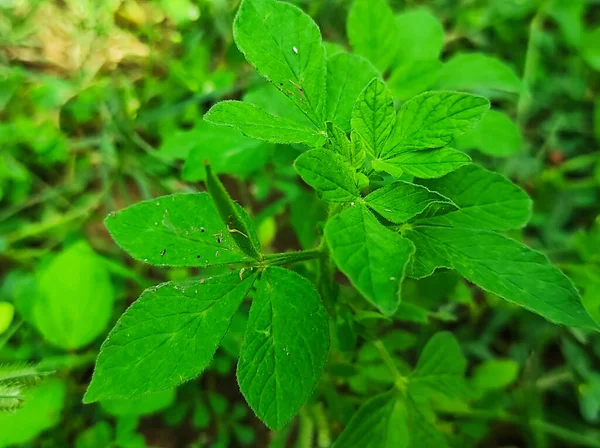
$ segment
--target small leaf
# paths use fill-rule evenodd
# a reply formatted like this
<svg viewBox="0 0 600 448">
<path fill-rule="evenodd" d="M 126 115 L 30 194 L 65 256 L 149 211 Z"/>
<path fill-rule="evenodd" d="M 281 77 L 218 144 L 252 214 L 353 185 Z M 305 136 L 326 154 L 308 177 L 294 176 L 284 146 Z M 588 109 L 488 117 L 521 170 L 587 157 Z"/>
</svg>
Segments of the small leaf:
<svg viewBox="0 0 600 448">
<path fill-rule="evenodd" d="M 332 256 L 337 265 L 366 299 L 379 309 L 383 314 L 388 316 L 394 313 L 398 307 L 400 300 L 400 289 L 406 267 L 414 250 L 410 242 L 403 238 L 398 234 L 384 227 L 361 202 L 348 208 L 328 222 L 325 228 L 325 235 L 332 252 Z"/>
<path fill-rule="evenodd" d="M 472 379 L 472 383 L 477 389 L 488 390 L 503 389 L 515 381 L 518 377 L 519 367 L 518 363 L 509 359 L 490 359 L 478 365 L 474 370 Z"/>
<path fill-rule="evenodd" d="M 334 444 L 332 448 L 400 448 L 407 447 L 410 432 L 407 426 L 407 418 L 405 404 L 397 391 L 393 390 L 373 397 L 363 404 L 353 416 L 342 433 Z"/>
<path fill-rule="evenodd" d="M 398 47 L 399 34 L 395 18 L 386 0 L 354 0 L 347 19 L 347 33 L 354 52 L 368 59 L 383 73 L 389 68 L 395 58 Z"/>
<path fill-rule="evenodd" d="M 484 98 L 473 95 L 454 92 L 426 92 L 404 103 L 397 116 L 396 126 L 382 155 L 384 159 L 388 159 L 404 151 L 416 149 L 430 149 L 444 147 L 451 143 L 456 137 L 465 133 L 477 123 L 489 108 L 489 102 Z"/>
<path fill-rule="evenodd" d="M 37 293 L 33 305 L 33 323 L 46 340 L 58 347 L 69 350 L 80 348 L 90 343 L 104 331 L 112 316 L 115 293 L 107 267 L 86 241 L 78 241 L 57 254 L 43 267 L 36 272 Z"/>
<path fill-rule="evenodd" d="M 206 166 L 206 179 L 205 181 L 208 192 L 212 198 L 220 216 L 228 232 L 239 249 L 253 259 L 258 259 L 261 252 L 257 236 L 255 238 L 255 230 L 250 220 L 243 209 L 233 201 L 217 176 L 213 173 L 208 164 Z M 219 245 L 223 242 L 221 236 L 217 236 L 217 242 Z"/>
<path fill-rule="evenodd" d="M 135 398 L 147 393 L 172 388 L 199 375 L 209 363 L 228 329 L 232 317 L 252 286 L 256 274 L 241 280 L 238 271 L 202 280 L 191 280 L 179 283 L 167 283 L 147 289 L 121 317 L 103 344 L 98 357 L 93 377 L 83 401 L 87 403 L 104 399 Z"/>
<path fill-rule="evenodd" d="M 435 334 L 429 341 L 421 353 L 416 367 L 411 376 L 411 384 L 426 386 L 442 393 L 447 396 L 460 398 L 465 392 L 465 376 L 467 364 L 460 347 L 458 343 L 452 334 L 448 332 L 441 332 Z"/>
<path fill-rule="evenodd" d="M 355 101 L 367 84 L 374 78 L 380 76 L 376 68 L 367 60 L 359 56 L 346 53 L 340 53 L 327 59 L 327 120 L 333 122 L 347 132 L 350 131 L 350 125 L 352 112 Z"/>
<path fill-rule="evenodd" d="M 247 60 L 255 67 L 257 71 L 293 101 L 317 127 L 321 127 L 324 121 L 326 102 L 326 76 L 325 53 L 319 29 L 312 19 L 297 7 L 286 2 L 271 0 L 243 0 L 234 21 L 233 29 L 236 44 Z"/>
<path fill-rule="evenodd" d="M 431 226 L 417 226 L 404 235 L 413 241 L 417 249 L 410 275 L 420 277 L 429 275 L 438 267 L 448 267 L 455 270 L 468 280 L 486 290 L 542 316 L 552 322 L 565 325 L 596 329 L 600 328 L 588 314 L 583 305 L 579 294 L 569 278 L 550 263 L 546 256 L 504 236 L 485 230 L 459 229 Z"/>
<path fill-rule="evenodd" d="M 296 160 L 294 164 L 295 169 L 306 183 L 315 189 L 321 198 L 328 201 L 337 202 L 346 202 L 354 200 L 358 198 L 359 192 L 354 181 L 354 174 L 341 156 L 335 152 L 319 149 L 314 149 L 306 152 L 300 155 Z"/>
<path fill-rule="evenodd" d="M 476 91 L 481 91 L 487 94 L 492 94 L 494 90 L 505 92 L 516 93 L 521 90 L 521 81 L 514 69 L 499 59 L 482 53 L 471 53 L 465 54 L 458 53 L 445 63 L 437 82 L 436 86 L 441 89 L 450 89 Z"/>
<path fill-rule="evenodd" d="M 0 412 L 0 443 L 1 447 L 36 445 L 39 440 L 35 441 L 41 433 L 57 425 L 61 419 L 61 413 L 64 406 L 67 388 L 65 383 L 57 379 L 49 379 L 27 392 L 23 405 L 17 412 Z"/>
<path fill-rule="evenodd" d="M 10 326 L 13 320 L 14 314 L 15 309 L 13 303 L 1 301 L 0 304 L 0 335 L 2 335 Z"/>
<path fill-rule="evenodd" d="M 263 273 L 251 309 L 244 342 L 241 349 L 237 372 L 238 383 L 245 398 L 258 417 L 271 429 L 278 429 L 284 426 L 298 411 L 311 394 L 320 378 L 328 355 L 329 343 L 328 315 L 315 288 L 310 281 L 291 271 L 277 267 L 268 267 Z"/>
<path fill-rule="evenodd" d="M 365 144 L 365 150 L 373 157 L 378 157 L 384 146 L 394 126 L 395 114 L 393 99 L 387 87 L 381 80 L 376 78 L 371 81 L 360 94 L 353 107 L 351 124 L 353 132 L 357 132 L 364 140 Z"/>
<path fill-rule="evenodd" d="M 390 221 L 397 224 L 401 224 L 422 213 L 431 207 L 436 206 L 443 206 L 446 212 L 458 209 L 456 205 L 450 200 L 442 195 L 421 186 L 402 181 L 397 181 L 375 191 L 368 195 L 365 199 L 366 204 L 385 218 Z"/>
<path fill-rule="evenodd" d="M 239 249 L 221 218 L 210 196 L 206 192 L 193 194 L 176 194 L 138 203 L 123 210 L 109 215 L 105 220 L 105 224 L 116 243 L 134 258 L 158 266 L 206 266 L 251 261 L 250 257 Z"/>
<path fill-rule="evenodd" d="M 471 163 L 471 158 L 466 154 L 451 148 L 445 147 L 440 149 L 404 151 L 385 161 L 378 159 L 372 160 L 372 167 L 377 171 L 384 171 L 397 178 L 405 173 L 416 177 L 425 179 L 441 177 L 447 174 Z"/>
<path fill-rule="evenodd" d="M 205 120 L 216 125 L 233 127 L 249 137 L 276 143 L 288 144 L 293 143 L 304 143 L 310 146 L 321 146 L 324 142 L 324 135 L 320 134 L 318 129 L 306 127 L 294 121 L 271 114 L 252 104 L 239 101 L 221 101 L 213 106 L 204 117 Z"/>
<path fill-rule="evenodd" d="M 444 215 L 423 219 L 422 223 L 443 226 L 506 231 L 524 227 L 530 219 L 532 206 L 531 198 L 525 192 L 502 175 L 488 171 L 476 165 L 468 165 L 441 178 L 432 180 L 423 181 L 422 185 L 437 192 L 453 201 L 460 208 Z"/>
</svg>

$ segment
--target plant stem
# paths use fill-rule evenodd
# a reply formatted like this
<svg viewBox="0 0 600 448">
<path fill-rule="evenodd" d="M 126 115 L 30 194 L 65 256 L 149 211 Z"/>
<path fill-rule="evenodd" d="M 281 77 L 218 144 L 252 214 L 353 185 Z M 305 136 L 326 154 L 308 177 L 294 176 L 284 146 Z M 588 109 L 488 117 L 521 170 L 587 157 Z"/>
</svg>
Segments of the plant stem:
<svg viewBox="0 0 600 448">
<path fill-rule="evenodd" d="M 378 350 L 382 358 L 390 370 L 394 378 L 395 382 L 395 386 L 403 393 L 406 391 L 406 387 L 409 379 L 402 375 L 397 368 L 393 359 L 388 351 L 385 347 L 381 340 L 375 340 L 373 343 Z"/>
<path fill-rule="evenodd" d="M 511 414 L 501 411 L 492 411 L 473 409 L 463 411 L 459 410 L 453 410 L 452 413 L 455 417 L 465 417 L 484 420 L 493 420 L 505 422 L 521 426 L 530 426 L 546 433 L 564 441 L 581 445 L 586 447 L 595 448 L 600 448 L 600 439 L 583 435 L 579 432 L 552 424 L 539 419 L 530 420 Z"/>
<path fill-rule="evenodd" d="M 317 247 L 317 249 L 306 250 L 302 251 L 281 253 L 273 254 L 266 254 L 264 257 L 264 264 L 268 266 L 276 266 L 293 263 L 311 260 L 316 259 L 321 257 L 323 253 L 321 249 Z"/>
<path fill-rule="evenodd" d="M 299 448 L 309 448 L 313 447 L 314 423 L 308 412 L 305 407 L 302 407 L 299 413 L 299 430 L 297 446 Z"/>
</svg>

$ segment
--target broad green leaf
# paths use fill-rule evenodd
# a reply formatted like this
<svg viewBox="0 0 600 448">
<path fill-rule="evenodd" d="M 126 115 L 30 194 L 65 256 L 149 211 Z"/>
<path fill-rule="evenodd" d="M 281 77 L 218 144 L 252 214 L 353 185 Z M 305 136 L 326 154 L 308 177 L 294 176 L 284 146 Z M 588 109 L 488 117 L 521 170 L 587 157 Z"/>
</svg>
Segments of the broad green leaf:
<svg viewBox="0 0 600 448">
<path fill-rule="evenodd" d="M 401 13 L 396 16 L 396 21 L 399 35 L 398 38 L 399 43 L 397 57 L 395 63 L 398 65 L 411 64 L 417 61 L 435 60 L 439 57 L 444 45 L 444 29 L 442 24 L 435 15 L 425 8 L 418 8 Z"/>
<path fill-rule="evenodd" d="M 315 128 L 306 127 L 289 119 L 273 115 L 252 104 L 239 101 L 223 101 L 214 105 L 204 117 L 205 120 L 216 125 L 233 127 L 249 137 L 276 143 L 288 144 L 293 143 L 304 143 L 310 146 L 321 146 L 325 139 L 323 133 Z"/>
<path fill-rule="evenodd" d="M 45 339 L 57 347 L 70 350 L 80 348 L 90 343 L 104 331 L 112 315 L 115 294 L 108 270 L 102 260 L 84 240 L 67 247 L 36 273 L 37 292 L 33 306 L 33 322 Z"/>
<path fill-rule="evenodd" d="M 354 52 L 368 59 L 383 73 L 388 69 L 394 60 L 399 44 L 398 40 L 399 34 L 396 22 L 393 13 L 386 0 L 354 0 L 347 19 L 347 32 L 349 40 Z"/>
<path fill-rule="evenodd" d="M 2 335 L 10 326 L 13 320 L 15 309 L 13 303 L 1 301 L 0 304 L 0 335 Z"/>
<path fill-rule="evenodd" d="M 528 195 L 522 189 L 500 174 L 488 171 L 477 165 L 472 164 L 461 168 L 441 178 L 422 181 L 422 185 L 437 192 L 453 201 L 460 208 L 447 214 L 424 219 L 423 223 L 444 226 L 505 231 L 522 228 L 526 225 L 531 216 L 532 202 Z"/>
<path fill-rule="evenodd" d="M 172 388 L 199 375 L 210 362 L 229 327 L 230 321 L 255 280 L 255 273 L 240 281 L 239 272 L 235 271 L 229 274 L 200 280 L 190 280 L 178 283 L 166 283 L 147 289 L 121 317 L 101 347 L 93 377 L 83 401 L 87 403 L 105 399 L 136 398 L 145 394 Z"/>
<path fill-rule="evenodd" d="M 474 369 L 471 382 L 472 385 L 479 389 L 486 390 L 503 389 L 511 384 L 517 379 L 519 370 L 519 364 L 513 360 L 507 359 L 491 359 L 480 364 Z"/>
<path fill-rule="evenodd" d="M 249 261 L 252 259 L 238 248 L 226 226 L 223 222 L 210 196 L 206 193 L 176 194 L 138 203 L 119 212 L 109 214 L 104 222 L 116 243 L 134 258 L 158 266 L 206 266 Z"/>
<path fill-rule="evenodd" d="M 453 56 L 449 61 L 445 63 L 436 85 L 439 89 L 450 89 L 476 91 L 480 91 L 490 94 L 495 90 L 504 92 L 515 93 L 521 91 L 521 81 L 514 69 L 495 57 L 489 56 L 482 53 L 460 53 Z"/>
<path fill-rule="evenodd" d="M 49 379 L 44 381 L 38 386 L 28 391 L 23 405 L 17 412 L 0 412 L 0 447 L 19 446 L 28 446 L 27 442 L 33 442 L 44 431 L 54 426 L 60 422 L 66 394 L 66 384 L 57 379 Z"/>
<path fill-rule="evenodd" d="M 393 390 L 374 397 L 370 399 L 359 408 L 334 444 L 332 448 L 407 448 L 410 431 L 407 425 L 407 418 L 405 405 L 397 390 Z"/>
<path fill-rule="evenodd" d="M 257 106 L 270 114 L 285 118 L 298 123 L 305 127 L 314 127 L 313 123 L 307 118 L 301 110 L 297 108 L 292 100 L 270 83 L 265 81 L 259 85 L 249 88 L 243 96 L 243 101 Z"/>
<path fill-rule="evenodd" d="M 429 406 L 429 397 L 422 393 L 422 388 L 409 388 L 406 401 L 406 405 L 408 418 L 408 426 L 410 434 L 410 439 L 409 448 L 422 448 L 424 447 L 447 448 L 448 446 L 444 437 L 435 425 L 434 415 Z"/>
<path fill-rule="evenodd" d="M 402 181 L 397 181 L 369 194 L 365 199 L 366 204 L 385 218 L 390 221 L 397 224 L 401 224 L 419 215 L 432 207 L 436 208 L 440 207 L 447 212 L 458 209 L 449 199 L 441 195 L 422 186 Z"/>
<path fill-rule="evenodd" d="M 389 159 L 385 160 L 376 159 L 372 161 L 372 167 L 377 171 L 385 171 L 395 177 L 399 177 L 405 173 L 422 179 L 438 178 L 458 169 L 471 163 L 471 158 L 466 154 L 451 148 L 445 147 L 440 149 L 404 151 Z"/>
<path fill-rule="evenodd" d="M 297 7 L 288 3 L 272 0 L 243 0 L 234 21 L 233 29 L 235 42 L 245 57 L 256 69 L 263 76 L 291 99 L 317 127 L 321 127 L 324 121 L 326 104 L 326 74 L 325 53 L 319 29 L 312 19 Z"/>
<path fill-rule="evenodd" d="M 430 149 L 444 147 L 451 143 L 454 139 L 470 130 L 481 118 L 489 108 L 489 103 L 487 99 L 473 95 L 455 92 L 427 92 L 413 98 L 405 103 L 397 114 L 396 126 L 382 154 L 384 159 L 388 159 L 404 151 L 419 149 Z"/>
<path fill-rule="evenodd" d="M 373 79 L 360 94 L 353 107 L 351 123 L 352 130 L 357 133 L 362 137 L 365 144 L 365 150 L 373 157 L 378 157 L 384 146 L 394 126 L 395 114 L 393 99 L 389 91 L 384 82 L 379 79 Z"/>
<path fill-rule="evenodd" d="M 241 349 L 237 372 L 238 383 L 243 394 L 253 411 L 269 428 L 278 429 L 284 426 L 298 411 L 311 394 L 320 378 L 327 358 L 329 347 L 328 315 L 315 288 L 310 281 L 296 273 L 279 267 L 269 267 L 263 272 L 251 309 L 244 342 Z"/>
<path fill-rule="evenodd" d="M 261 251 L 260 244 L 257 237 L 253 236 L 255 232 L 254 226 L 243 209 L 236 203 L 231 198 L 218 177 L 212 171 L 208 164 L 206 167 L 206 180 L 205 182 L 207 190 L 213 200 L 217 210 L 221 218 L 237 247 L 247 255 L 253 259 L 259 259 Z M 223 242 L 219 237 L 217 243 Z"/>
<path fill-rule="evenodd" d="M 342 129 L 332 122 L 327 122 L 327 129 L 328 139 L 326 147 L 332 151 L 339 153 L 348 165 L 355 170 L 361 169 L 364 164 L 366 156 L 363 140 L 358 137 L 354 132 L 352 135 L 352 140 L 348 140 L 346 133 Z"/>
<path fill-rule="evenodd" d="M 299 156 L 294 163 L 295 169 L 305 182 L 316 190 L 320 197 L 325 200 L 335 202 L 346 202 L 356 200 L 360 194 L 354 180 L 354 174 L 350 168 L 339 154 L 327 150 L 319 149 L 307 151 Z"/>
<path fill-rule="evenodd" d="M 442 69 L 443 63 L 436 59 L 434 60 L 418 60 L 411 63 L 398 66 L 393 68 L 387 83 L 395 98 L 402 100 L 407 100 L 418 94 L 428 90 L 435 84 Z"/>
<path fill-rule="evenodd" d="M 369 83 L 374 78 L 380 76 L 376 68 L 367 60 L 359 56 L 346 53 L 340 53 L 327 59 L 327 120 L 335 123 L 347 133 L 350 129 L 350 125 L 353 107 L 356 100 L 362 91 Z"/>
<path fill-rule="evenodd" d="M 100 405 L 104 411 L 114 416 L 140 416 L 153 414 L 170 406 L 175 401 L 175 389 L 168 389 L 160 391 L 146 394 L 138 398 L 130 399 L 101 400 Z"/>
<path fill-rule="evenodd" d="M 448 332 L 441 332 L 435 334 L 429 341 L 421 353 L 417 364 L 411 376 L 410 381 L 413 384 L 424 386 L 440 392 L 450 397 L 461 397 L 465 391 L 465 376 L 467 364 L 460 347 L 458 343 L 452 334 Z"/>
<path fill-rule="evenodd" d="M 333 258 L 339 268 L 350 280 L 366 299 L 379 309 L 385 315 L 390 316 L 397 310 L 400 300 L 400 290 L 406 267 L 413 253 L 414 249 L 410 243 L 398 234 L 384 227 L 361 202 L 351 206 L 329 221 L 325 228 L 325 234 L 332 253 Z"/>
<path fill-rule="evenodd" d="M 448 267 L 455 270 L 468 280 L 482 288 L 526 309 L 539 314 L 551 322 L 565 325 L 590 328 L 599 328 L 583 307 L 579 294 L 569 278 L 549 262 L 546 256 L 518 242 L 493 232 L 484 230 L 460 229 L 432 226 L 419 226 L 405 233 L 405 237 L 411 239 L 417 248 L 410 276 L 423 277 L 429 275 L 438 267 Z"/>
<path fill-rule="evenodd" d="M 475 148 L 485 154 L 496 157 L 506 157 L 519 153 L 523 146 L 523 139 L 519 127 L 505 113 L 494 110 L 490 110 L 475 127 L 472 131 L 465 135 L 456 139 L 456 146 L 460 149 L 468 149 Z"/>
</svg>

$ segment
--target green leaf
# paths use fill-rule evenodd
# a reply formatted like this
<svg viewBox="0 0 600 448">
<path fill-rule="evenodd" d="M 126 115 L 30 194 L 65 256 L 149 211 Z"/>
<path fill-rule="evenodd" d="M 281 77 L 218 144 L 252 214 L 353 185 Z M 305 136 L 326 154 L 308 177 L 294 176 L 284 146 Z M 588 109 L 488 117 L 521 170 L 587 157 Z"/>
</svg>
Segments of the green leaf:
<svg viewBox="0 0 600 448">
<path fill-rule="evenodd" d="M 438 78 L 443 66 L 442 62 L 437 60 L 418 60 L 411 63 L 398 66 L 393 69 L 387 82 L 387 84 L 393 93 L 394 98 L 405 101 L 420 93 L 428 90 L 434 85 Z"/>
<path fill-rule="evenodd" d="M 495 90 L 504 92 L 515 93 L 521 91 L 521 81 L 513 68 L 507 65 L 500 59 L 480 53 L 459 54 L 453 56 L 449 61 L 445 63 L 436 85 L 439 89 L 450 89 L 476 91 L 480 91 L 490 94 Z"/>
<path fill-rule="evenodd" d="M 117 244 L 134 258 L 158 266 L 206 266 L 251 261 L 250 257 L 240 250 L 221 218 L 210 196 L 206 192 L 193 194 L 176 194 L 138 203 L 119 212 L 109 214 L 105 221 L 106 226 Z"/>
<path fill-rule="evenodd" d="M 400 300 L 400 289 L 406 267 L 414 251 L 411 243 L 396 233 L 384 227 L 362 203 L 351 206 L 329 221 L 325 228 L 325 235 L 332 252 L 332 256 L 337 265 L 364 297 L 386 315 L 391 315 L 397 310 Z"/>
<path fill-rule="evenodd" d="M 451 143 L 454 139 L 470 130 L 481 118 L 489 108 L 489 103 L 487 99 L 473 95 L 455 92 L 426 92 L 404 103 L 397 116 L 396 126 L 382 155 L 384 159 L 388 159 L 404 151 L 416 149 L 430 149 L 444 147 Z"/>
<path fill-rule="evenodd" d="M 491 359 L 479 364 L 474 370 L 472 378 L 472 383 L 476 388 L 486 390 L 503 389 L 515 381 L 518 377 L 519 367 L 518 363 L 509 359 Z"/>
<path fill-rule="evenodd" d="M 327 358 L 329 347 L 328 315 L 315 288 L 310 281 L 291 271 L 277 267 L 268 267 L 263 273 L 251 309 L 244 342 L 241 349 L 237 372 L 238 383 L 245 398 L 258 417 L 271 429 L 281 429 L 298 411 L 311 394 L 320 378 Z"/>
<path fill-rule="evenodd" d="M 422 181 L 422 185 L 452 200 L 460 208 L 447 214 L 424 219 L 423 223 L 443 226 L 504 231 L 523 228 L 531 218 L 532 202 L 525 191 L 500 174 L 491 172 L 477 165 L 471 164 L 438 179 Z"/>
<path fill-rule="evenodd" d="M 523 146 L 523 139 L 519 127 L 507 115 L 502 112 L 494 110 L 490 110 L 475 127 L 471 132 L 466 135 L 460 137 L 456 140 L 456 144 L 459 149 L 466 149 L 475 148 L 485 154 L 496 157 L 506 157 L 519 153 Z"/>
<path fill-rule="evenodd" d="M 100 258 L 84 240 L 69 246 L 52 258 L 50 262 L 36 273 L 37 292 L 33 306 L 33 322 L 45 339 L 57 347 L 70 350 L 80 348 L 90 343 L 104 331 L 112 315 L 115 294 L 107 267 Z"/>
<path fill-rule="evenodd" d="M 233 316 L 255 280 L 255 274 L 241 280 L 238 271 L 229 274 L 200 280 L 190 280 L 178 283 L 166 283 L 147 289 L 121 317 L 103 344 L 98 357 L 93 377 L 83 401 L 87 403 L 104 399 L 135 398 L 144 394 L 172 388 L 199 375 L 209 363 L 228 329 Z"/>
<path fill-rule="evenodd" d="M 345 131 L 349 131 L 352 112 L 355 101 L 362 91 L 369 83 L 374 78 L 380 76 L 376 68 L 367 60 L 359 56 L 346 53 L 340 53 L 327 59 L 327 120 L 335 123 Z"/>
<path fill-rule="evenodd" d="M 279 90 L 272 84 L 265 81 L 255 86 L 250 87 L 243 96 L 243 101 L 252 104 L 273 115 L 291 120 L 298 123 L 304 127 L 312 128 L 314 125 L 304 114 L 301 110 L 297 108 L 292 100 Z"/>
<path fill-rule="evenodd" d="M 398 30 L 398 54 L 396 60 L 397 65 L 411 64 L 417 61 L 435 60 L 439 57 L 444 45 L 444 29 L 442 24 L 435 15 L 425 8 L 418 8 L 401 13 L 396 16 L 396 21 Z"/>
<path fill-rule="evenodd" d="M 581 51 L 584 58 L 587 63 L 596 71 L 600 71 L 600 27 L 597 27 L 592 30 L 587 32 L 583 40 L 582 47 Z"/>
<path fill-rule="evenodd" d="M 174 130 L 163 136 L 163 140 L 160 149 L 160 155 L 170 160 L 176 159 L 185 160 L 182 174 L 183 180 L 197 182 L 205 179 L 205 172 L 204 161 L 208 161 L 214 172 L 219 173 L 235 174 L 244 177 L 265 165 L 271 152 L 271 145 L 265 142 L 249 138 L 234 130 L 214 125 L 202 120 L 196 123 L 194 128 L 190 130 Z"/>
<path fill-rule="evenodd" d="M 347 19 L 347 34 L 354 52 L 368 59 L 383 73 L 389 68 L 396 56 L 399 35 L 397 25 L 392 11 L 385 0 L 354 0 Z"/>
<path fill-rule="evenodd" d="M 364 403 L 352 417 L 342 433 L 334 444 L 332 448 L 404 448 L 408 446 L 409 432 L 407 425 L 407 418 L 405 405 L 397 391 L 393 390 L 373 397 Z"/>
<path fill-rule="evenodd" d="M 365 150 L 373 157 L 378 157 L 383 149 L 388 138 L 394 126 L 395 114 L 393 99 L 390 92 L 383 81 L 374 78 L 360 94 L 353 107 L 351 123 L 353 132 L 357 132 L 362 137 L 365 144 Z"/>
<path fill-rule="evenodd" d="M 304 143 L 310 146 L 321 146 L 325 141 L 324 135 L 314 128 L 309 128 L 289 119 L 273 115 L 252 104 L 239 101 L 223 101 L 214 105 L 204 117 L 205 120 L 216 125 L 233 127 L 249 137 L 276 143 L 288 144 L 293 143 Z"/>
<path fill-rule="evenodd" d="M 397 181 L 369 194 L 365 199 L 366 204 L 385 218 L 390 221 L 397 224 L 401 224 L 422 213 L 431 208 L 436 208 L 440 207 L 447 212 L 457 209 L 456 205 L 449 199 L 441 195 L 422 186 L 402 181 Z"/>
<path fill-rule="evenodd" d="M 335 202 L 345 202 L 352 201 L 358 198 L 359 192 L 354 181 L 354 174 L 344 160 L 340 155 L 331 151 L 319 149 L 315 149 L 306 152 L 300 155 L 296 160 L 294 164 L 295 169 L 305 182 L 316 190 L 320 197 L 325 200 Z"/>
<path fill-rule="evenodd" d="M 379 159 L 372 160 L 372 167 L 377 171 L 384 171 L 395 177 L 399 177 L 405 173 L 420 178 L 427 179 L 440 177 L 458 169 L 471 163 L 471 158 L 466 154 L 451 148 L 447 147 L 443 148 L 428 150 L 418 150 L 402 152 L 391 158 L 384 161 Z"/>
<path fill-rule="evenodd" d="M 206 165 L 206 179 L 205 183 L 208 192 L 212 198 L 220 216 L 227 229 L 238 248 L 251 258 L 256 260 L 260 257 L 261 249 L 255 231 L 253 224 L 243 209 L 238 204 L 233 201 L 217 176 L 212 171 L 209 165 Z M 217 243 L 221 244 L 222 240 L 217 236 Z"/>
<path fill-rule="evenodd" d="M 448 446 L 444 437 L 435 425 L 435 416 L 430 408 L 429 401 L 429 397 L 422 393 L 422 388 L 413 388 L 408 389 L 406 405 L 408 416 L 408 426 L 410 434 L 410 439 L 409 448 L 435 447 L 436 448 L 447 448 Z"/>
<path fill-rule="evenodd" d="M 16 412 L 0 412 L 0 447 L 23 446 L 28 442 L 33 442 L 44 431 L 54 426 L 60 422 L 66 394 L 66 386 L 62 381 L 55 379 L 49 379 L 27 392 L 23 406 Z"/>
<path fill-rule="evenodd" d="M 13 303 L 1 301 L 0 304 L 0 335 L 2 335 L 10 326 L 13 320 L 14 314 L 15 309 Z"/>
<path fill-rule="evenodd" d="M 486 290 L 542 316 L 552 322 L 565 325 L 589 328 L 599 328 L 583 307 L 580 296 L 570 279 L 550 263 L 546 256 L 504 236 L 485 230 L 459 229 L 431 226 L 419 226 L 405 233 L 405 237 L 411 239 L 417 248 L 410 276 L 423 277 L 429 275 L 438 267 L 448 267 L 455 270 L 468 280 Z"/>
<path fill-rule="evenodd" d="M 460 347 L 458 343 L 452 334 L 448 332 L 441 332 L 435 334 L 429 341 L 421 353 L 417 365 L 410 378 L 411 385 L 413 384 L 427 387 L 440 392 L 449 397 L 462 397 L 465 391 L 465 376 L 467 364 Z"/>
<path fill-rule="evenodd" d="M 354 132 L 352 135 L 352 141 L 348 140 L 346 133 L 334 123 L 328 122 L 327 125 L 327 129 L 328 139 L 326 147 L 330 150 L 340 154 L 348 165 L 355 170 L 361 169 L 364 164 L 366 156 L 363 140 L 358 137 Z"/>
<path fill-rule="evenodd" d="M 326 102 L 326 76 L 325 53 L 319 29 L 312 19 L 299 8 L 288 3 L 271 0 L 243 0 L 234 21 L 233 29 L 235 42 L 240 50 L 257 71 L 293 101 L 317 127 L 321 127 L 324 121 Z"/>
</svg>

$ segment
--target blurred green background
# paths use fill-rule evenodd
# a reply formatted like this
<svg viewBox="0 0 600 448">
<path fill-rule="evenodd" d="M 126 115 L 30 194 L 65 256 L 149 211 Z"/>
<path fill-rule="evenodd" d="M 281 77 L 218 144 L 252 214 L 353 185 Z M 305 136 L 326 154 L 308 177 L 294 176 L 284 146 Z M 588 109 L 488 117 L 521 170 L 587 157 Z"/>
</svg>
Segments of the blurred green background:
<svg viewBox="0 0 600 448">
<path fill-rule="evenodd" d="M 267 144 L 201 121 L 203 113 L 217 100 L 233 98 L 274 106 L 276 92 L 251 69 L 233 43 L 231 25 L 239 0 L 0 0 L 0 364 L 30 362 L 55 373 L 29 392 L 22 410 L 0 413 L 0 446 L 79 447 L 328 447 L 360 403 L 392 381 L 371 345 L 359 341 L 349 349 L 334 345 L 329 368 L 314 398 L 286 429 L 272 434 L 253 416 L 238 391 L 233 371 L 248 312 L 238 315 L 208 371 L 197 381 L 135 401 L 114 401 L 84 406 L 81 402 L 101 342 L 124 309 L 149 285 L 197 274 L 193 269 L 156 269 L 133 261 L 113 244 L 101 221 L 110 212 L 141 200 L 175 192 L 202 191 L 205 158 L 222 176 L 233 197 L 248 209 L 257 223 L 262 246 L 280 251 L 312 247 L 325 209 L 298 179 L 291 164 L 304 147 Z M 390 0 L 402 37 L 392 69 L 385 76 L 398 104 L 423 91 L 439 89 L 474 92 L 490 98 L 493 107 L 475 130 L 455 143 L 487 168 L 503 173 L 525 188 L 535 201 L 534 218 L 522 236 L 529 245 L 547 254 L 578 285 L 590 314 L 600 321 L 600 98 L 600 0 Z M 378 326 L 389 349 L 403 362 L 412 364 L 431 333 L 445 328 L 455 332 L 469 360 L 471 383 L 488 415 L 463 420 L 452 403 L 437 403 L 449 415 L 442 428 L 455 447 L 600 447 L 600 338 L 553 325 L 471 287 L 448 271 L 420 281 L 406 282 L 406 302 L 414 305 L 414 315 L 390 322 L 364 313 L 363 324 Z M 349 51 L 344 25 L 351 0 L 295 0 L 320 26 L 329 52 Z M 527 426 L 505 416 L 511 413 L 539 423 Z"/>
</svg>

